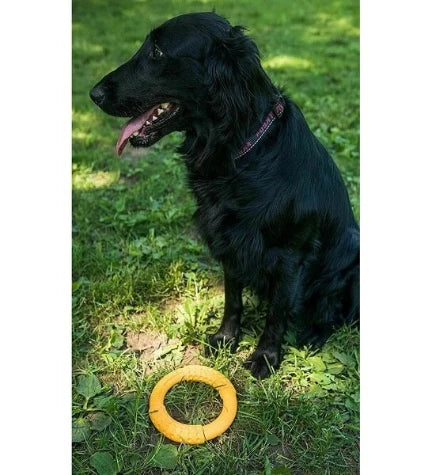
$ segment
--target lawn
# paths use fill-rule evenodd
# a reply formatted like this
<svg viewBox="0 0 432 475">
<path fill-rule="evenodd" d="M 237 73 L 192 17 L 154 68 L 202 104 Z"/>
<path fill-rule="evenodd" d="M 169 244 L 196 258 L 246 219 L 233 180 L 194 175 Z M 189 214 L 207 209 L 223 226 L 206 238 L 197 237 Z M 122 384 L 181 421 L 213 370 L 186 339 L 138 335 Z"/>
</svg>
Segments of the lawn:
<svg viewBox="0 0 432 475">
<path fill-rule="evenodd" d="M 261 0 L 193 1 L 126 1 L 78 0 L 73 2 L 73 442 L 73 473 L 128 474 L 157 473 L 202 474 L 353 474 L 359 472 L 359 331 L 343 327 L 318 353 L 295 345 L 295 334 L 287 333 L 282 368 L 268 379 L 258 382 L 241 366 L 256 344 L 264 323 L 265 305 L 249 292 L 244 295 L 245 311 L 243 336 L 236 355 L 223 352 L 216 357 L 205 357 L 206 334 L 216 331 L 223 311 L 223 282 L 221 270 L 197 235 L 192 223 L 194 202 L 185 182 L 185 171 L 175 149 L 182 139 L 181 134 L 172 134 L 146 151 L 126 149 L 121 160 L 115 157 L 114 147 L 122 119 L 106 116 L 91 103 L 87 92 L 102 76 L 129 58 L 142 42 L 148 30 L 176 14 L 215 9 L 235 24 L 246 25 L 261 50 L 263 64 L 269 75 L 300 105 L 312 130 L 331 152 L 342 172 L 357 218 L 359 213 L 359 57 L 358 2 L 345 0 L 294 2 L 275 0 L 265 5 Z M 172 368 L 197 362 L 219 369 L 231 379 L 238 392 L 239 412 L 231 428 L 217 439 L 198 447 L 171 443 L 155 430 L 148 417 L 148 397 L 155 383 Z M 197 383 L 177 385 L 167 396 L 167 407 L 180 420 L 204 424 L 217 414 L 221 404 L 213 389 Z"/>
</svg>

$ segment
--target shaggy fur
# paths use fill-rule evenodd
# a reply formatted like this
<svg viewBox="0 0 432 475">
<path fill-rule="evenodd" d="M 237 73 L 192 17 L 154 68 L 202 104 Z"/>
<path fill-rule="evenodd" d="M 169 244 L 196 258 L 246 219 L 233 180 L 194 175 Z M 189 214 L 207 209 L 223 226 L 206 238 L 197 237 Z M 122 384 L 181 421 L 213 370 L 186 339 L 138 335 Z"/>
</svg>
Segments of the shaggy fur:
<svg viewBox="0 0 432 475">
<path fill-rule="evenodd" d="M 233 27 L 224 19 L 213 13 L 197 13 L 175 17 L 151 32 L 138 52 L 127 62 L 101 80 L 91 92 L 92 99 L 108 114 L 127 117 L 138 116 L 158 104 L 168 102 L 178 107 L 178 113 L 162 124 L 147 127 L 128 141 L 134 146 L 148 146 L 174 130 L 186 132 L 182 148 L 188 173 L 188 180 L 197 202 L 196 223 L 212 254 L 223 265 L 225 280 L 225 311 L 220 330 L 209 338 L 214 348 L 225 343 L 234 351 L 239 339 L 243 287 L 250 287 L 270 302 L 265 328 L 255 351 L 247 363 L 255 377 L 265 377 L 280 364 L 280 351 L 286 324 L 293 323 L 302 333 L 302 342 L 323 343 L 335 328 L 359 319 L 359 230 L 351 209 L 347 192 L 337 167 L 323 146 L 311 132 L 299 108 L 273 84 L 261 66 L 256 45 L 238 26 Z M 282 117 L 274 122 L 259 143 L 242 158 L 235 158 L 245 141 L 256 132 L 281 94 L 285 108 Z"/>
</svg>

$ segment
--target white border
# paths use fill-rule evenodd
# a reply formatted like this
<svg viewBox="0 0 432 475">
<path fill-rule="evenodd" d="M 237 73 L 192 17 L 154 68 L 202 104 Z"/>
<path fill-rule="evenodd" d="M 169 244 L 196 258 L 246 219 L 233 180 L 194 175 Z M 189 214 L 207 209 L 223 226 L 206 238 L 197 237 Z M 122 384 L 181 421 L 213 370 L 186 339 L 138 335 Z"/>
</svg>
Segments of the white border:
<svg viewBox="0 0 432 475">
<path fill-rule="evenodd" d="M 365 474 L 427 473 L 430 469 L 429 453 L 431 437 L 429 356 L 432 310 L 427 298 L 431 292 L 431 171 L 431 95 L 432 81 L 430 64 L 431 26 L 430 2 L 422 1 L 401 2 L 364 0 L 361 5 L 361 300 L 362 308 L 361 357 L 361 471 Z"/>
<path fill-rule="evenodd" d="M 2 325 L 1 363 L 2 433 L 2 468 L 4 473 L 40 473 L 57 475 L 71 472 L 70 414 L 71 342 L 70 328 L 71 222 L 70 173 L 71 141 L 71 5 L 67 2 L 38 0 L 34 2 L 3 2 L 0 7 L 0 43 L 2 47 L 0 82 L 2 127 L 1 180 L 0 190 L 1 222 L 0 266 L 2 275 L 0 312 Z"/>
<path fill-rule="evenodd" d="M 430 352 L 431 234 L 431 88 L 430 47 L 432 43 L 429 1 L 400 2 L 364 0 L 361 5 L 361 175 L 362 287 L 362 430 L 361 434 L 362 472 L 366 474 L 399 473 L 426 473 L 430 468 L 429 453 L 431 420 L 430 397 Z M 71 7 L 68 2 L 39 1 L 35 2 L 3 2 L 0 7 L 2 56 L 1 93 L 2 126 L 1 241 L 0 245 L 2 340 L 2 467 L 6 467 L 6 473 L 42 471 L 46 474 L 70 473 L 70 189 L 70 147 Z"/>
</svg>

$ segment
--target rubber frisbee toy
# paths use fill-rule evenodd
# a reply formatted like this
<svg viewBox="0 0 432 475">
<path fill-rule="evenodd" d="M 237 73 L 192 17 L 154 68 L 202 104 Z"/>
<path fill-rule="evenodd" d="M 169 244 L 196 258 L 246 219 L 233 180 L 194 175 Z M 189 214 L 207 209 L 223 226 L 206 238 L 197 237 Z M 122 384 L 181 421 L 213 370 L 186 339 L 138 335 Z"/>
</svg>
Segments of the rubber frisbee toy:
<svg viewBox="0 0 432 475">
<path fill-rule="evenodd" d="M 237 400 L 235 388 L 229 380 L 217 370 L 207 367 L 199 365 L 191 365 L 176 370 L 163 377 L 155 386 L 150 396 L 149 407 L 149 415 L 155 427 L 165 436 L 175 442 L 181 442 L 193 445 L 198 444 L 202 444 L 220 435 L 227 430 L 232 423 L 236 415 L 237 409 Z M 206 425 L 190 425 L 181 423 L 173 419 L 168 413 L 164 404 L 164 398 L 168 391 L 176 384 L 183 381 L 195 381 L 204 383 L 213 387 L 218 391 L 223 403 L 222 411 L 218 417 L 210 423 Z"/>
</svg>

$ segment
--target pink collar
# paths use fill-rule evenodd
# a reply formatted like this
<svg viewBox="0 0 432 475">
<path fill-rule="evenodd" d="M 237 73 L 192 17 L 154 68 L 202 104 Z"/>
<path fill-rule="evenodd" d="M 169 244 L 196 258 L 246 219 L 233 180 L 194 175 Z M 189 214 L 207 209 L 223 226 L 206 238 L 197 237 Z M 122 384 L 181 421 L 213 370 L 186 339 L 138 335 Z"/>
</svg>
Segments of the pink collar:
<svg viewBox="0 0 432 475">
<path fill-rule="evenodd" d="M 280 98 L 266 117 L 258 131 L 250 138 L 247 141 L 244 145 L 236 155 L 234 159 L 236 160 L 248 153 L 263 137 L 272 124 L 276 119 L 281 117 L 284 111 L 285 107 L 283 102 L 283 98 Z"/>
</svg>

